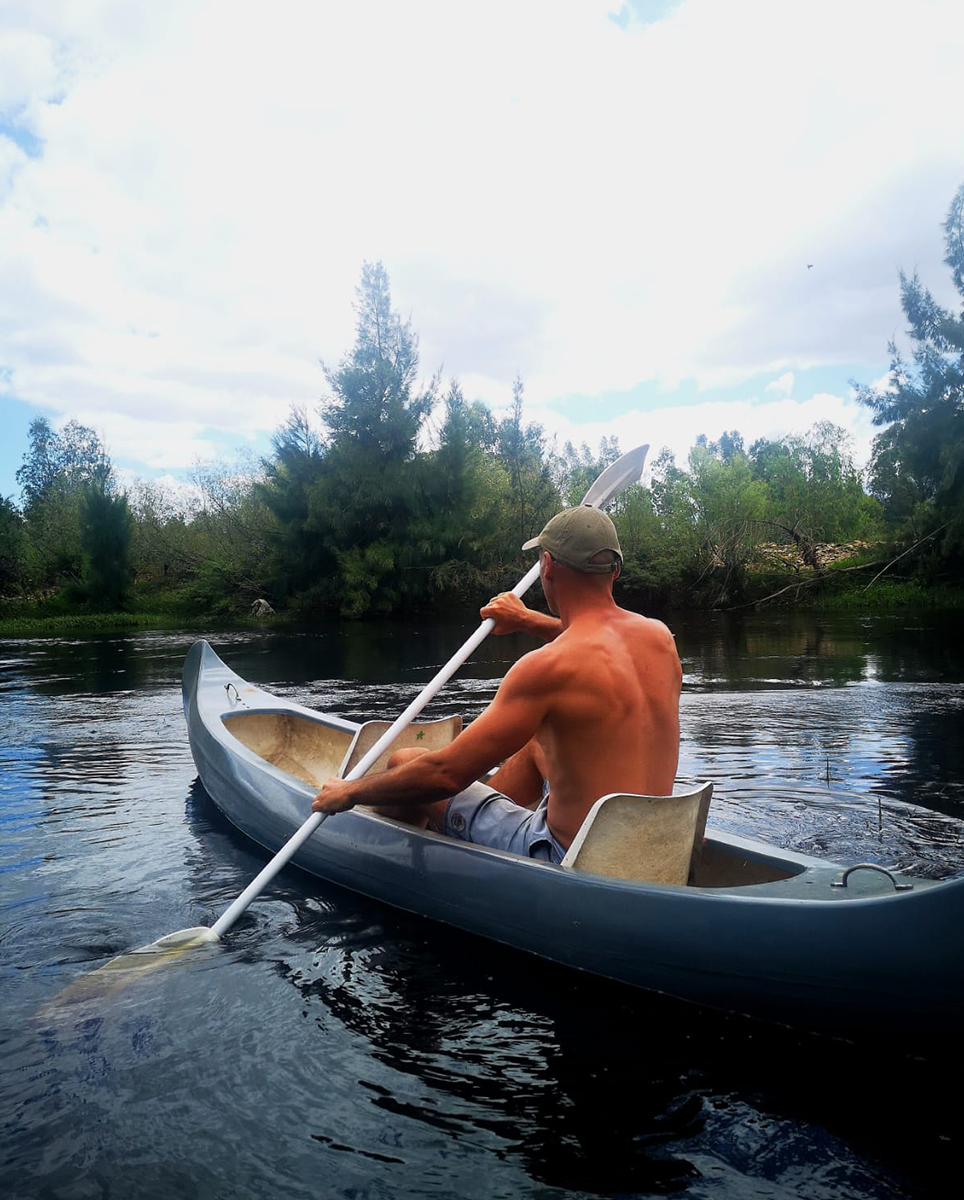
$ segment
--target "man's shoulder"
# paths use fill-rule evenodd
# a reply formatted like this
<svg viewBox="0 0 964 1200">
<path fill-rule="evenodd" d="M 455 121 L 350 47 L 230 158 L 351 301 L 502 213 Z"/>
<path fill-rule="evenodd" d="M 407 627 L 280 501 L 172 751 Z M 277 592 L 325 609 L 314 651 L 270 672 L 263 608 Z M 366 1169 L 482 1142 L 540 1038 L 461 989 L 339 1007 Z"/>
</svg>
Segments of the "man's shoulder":
<svg viewBox="0 0 964 1200">
<path fill-rule="evenodd" d="M 561 660 L 559 638 L 554 641 L 533 649 L 522 655 L 507 671 L 504 680 L 519 683 L 541 678 Z"/>
<path fill-rule="evenodd" d="M 655 618 L 645 616 L 620 607 L 618 610 L 621 622 L 627 627 L 655 640 L 670 641 L 675 642 L 675 637 L 669 628 L 661 621 Z"/>
<path fill-rule="evenodd" d="M 505 676 L 507 682 L 511 677 L 514 685 L 530 690 L 551 692 L 564 685 L 578 668 L 581 656 L 572 653 L 572 641 L 562 634 L 551 642 L 527 652 L 515 662 Z"/>
<path fill-rule="evenodd" d="M 595 647 L 615 649 L 620 643 L 629 652 L 638 653 L 640 649 L 652 652 L 662 651 L 676 653 L 675 637 L 669 628 L 661 621 L 618 607 L 608 620 L 588 627 L 585 623 L 565 629 L 556 639 L 523 655 L 512 668 L 521 676 L 544 674 L 551 671 L 573 672 L 578 670 L 584 661 L 579 654 L 580 647 Z"/>
<path fill-rule="evenodd" d="M 675 636 L 665 623 L 655 618 L 641 616 L 640 619 L 642 620 L 647 631 L 653 638 L 675 644 Z"/>
</svg>

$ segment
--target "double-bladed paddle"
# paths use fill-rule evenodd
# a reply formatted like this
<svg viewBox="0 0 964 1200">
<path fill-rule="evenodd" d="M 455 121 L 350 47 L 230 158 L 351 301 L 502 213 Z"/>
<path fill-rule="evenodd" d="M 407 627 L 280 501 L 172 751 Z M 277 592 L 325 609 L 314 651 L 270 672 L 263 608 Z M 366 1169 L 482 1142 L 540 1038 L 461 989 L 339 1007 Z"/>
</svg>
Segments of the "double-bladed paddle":
<svg viewBox="0 0 964 1200">
<path fill-rule="evenodd" d="M 97 975 L 106 972 L 120 985 L 116 972 L 148 970 L 197 946 L 218 941 L 324 820 L 328 814 L 312 813 L 241 894 L 211 927 L 194 927 L 174 932 L 144 946 L 114 958 L 92 974 Z M 347 779 L 352 780 L 363 776 L 405 726 L 414 719 L 493 629 L 496 622 L 490 617 L 484 621 L 348 774 Z M 649 446 L 645 445 L 624 454 L 601 473 L 586 493 L 582 504 L 602 508 L 640 478 Z M 511 591 L 520 598 L 539 577 L 538 561 Z"/>
</svg>

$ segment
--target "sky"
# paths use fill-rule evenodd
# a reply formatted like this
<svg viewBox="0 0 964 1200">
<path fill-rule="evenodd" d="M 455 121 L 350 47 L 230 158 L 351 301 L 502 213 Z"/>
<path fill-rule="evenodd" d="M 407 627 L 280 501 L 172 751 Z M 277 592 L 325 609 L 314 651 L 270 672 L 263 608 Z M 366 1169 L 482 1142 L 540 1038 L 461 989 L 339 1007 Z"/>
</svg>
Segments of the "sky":
<svg viewBox="0 0 964 1200">
<path fill-rule="evenodd" d="M 559 440 L 669 446 L 682 461 L 697 434 L 739 429 L 747 444 L 830 420 L 850 431 L 859 462 L 867 459 L 874 430 L 849 385 L 885 377 L 888 340 L 904 338 L 897 272 L 917 270 L 940 302 L 956 306 L 940 228 L 964 172 L 964 6 L 957 0 L 810 0 L 806 5 L 759 0 L 564 0 L 367 0 L 164 0 L 0 0 L 0 495 L 15 497 L 30 419 L 43 414 L 58 428 L 72 417 L 99 432 L 122 476 L 184 480 L 195 462 L 266 450 L 293 403 L 312 408 L 327 395 L 321 362 L 336 364 L 354 342 L 353 301 L 363 262 L 381 260 L 390 274 L 394 303 L 419 336 L 423 375 L 459 379 L 465 395 L 505 412 L 517 374 L 525 384 L 526 416 Z"/>
</svg>

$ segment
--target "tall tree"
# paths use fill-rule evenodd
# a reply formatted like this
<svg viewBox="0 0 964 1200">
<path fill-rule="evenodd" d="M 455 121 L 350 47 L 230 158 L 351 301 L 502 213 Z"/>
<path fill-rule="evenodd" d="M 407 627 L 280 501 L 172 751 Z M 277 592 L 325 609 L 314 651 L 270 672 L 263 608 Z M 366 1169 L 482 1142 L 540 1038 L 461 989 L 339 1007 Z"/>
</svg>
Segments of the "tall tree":
<svg viewBox="0 0 964 1200">
<path fill-rule="evenodd" d="M 803 435 L 792 435 L 776 440 L 760 439 L 749 448 L 754 478 L 766 484 L 765 524 L 777 535 L 776 540 L 790 540 L 798 547 L 806 565 L 818 567 L 817 543 L 876 536 L 879 531 L 879 504 L 865 493 L 861 473 L 854 461 L 852 440 L 845 430 L 829 422 L 818 422 Z"/>
<path fill-rule="evenodd" d="M 59 437 L 46 417 L 38 417 L 31 421 L 29 428 L 29 445 L 20 468 L 16 471 L 16 479 L 21 488 L 21 500 L 24 510 L 28 512 L 37 507 L 53 491 L 59 474 L 61 454 Z"/>
<path fill-rule="evenodd" d="M 445 397 L 445 414 L 437 450 L 428 455 L 421 472 L 426 509 L 419 533 L 425 559 L 436 564 L 431 577 L 434 585 L 464 591 L 482 586 L 483 571 L 497 555 L 501 532 L 501 520 L 510 491 L 507 473 L 490 452 L 496 429 L 489 409 L 479 402 L 468 403 L 457 380 L 453 380 Z"/>
<path fill-rule="evenodd" d="M 331 435 L 333 448 L 343 455 L 352 451 L 372 462 L 394 463 L 412 455 L 422 423 L 432 409 L 437 393 L 437 378 L 423 391 L 415 387 L 419 362 L 417 337 L 391 306 L 389 278 L 382 263 L 364 263 L 361 283 L 356 292 L 356 341 L 353 349 L 337 368 L 324 371 L 333 394 L 321 411 Z"/>
<path fill-rule="evenodd" d="M 55 432 L 46 417 L 36 417 L 29 426 L 29 446 L 21 466 L 15 474 L 20 485 L 24 512 L 29 517 L 34 509 L 57 493 L 74 491 L 91 483 L 98 483 L 107 488 L 113 488 L 113 472 L 107 452 L 95 431 L 73 420 L 68 421 L 61 433 Z"/>
<path fill-rule="evenodd" d="M 323 599 L 337 603 L 344 615 L 359 616 L 372 609 L 389 610 L 405 596 L 422 592 L 428 568 L 410 536 L 425 507 L 418 467 L 414 464 L 418 435 L 437 397 L 438 377 L 422 388 L 416 385 L 419 363 L 417 337 L 392 307 L 388 275 L 381 263 L 365 263 L 356 297 L 356 340 L 353 349 L 336 369 L 325 369 L 332 395 L 320 410 L 330 435 L 323 472 L 310 490 L 307 529 L 319 537 L 333 558 L 335 569 L 320 584 Z"/>
<path fill-rule="evenodd" d="M 110 459 L 98 435 L 91 429 L 71 419 L 59 434 L 43 416 L 30 423 L 29 445 L 16 477 L 21 489 L 28 544 L 26 573 L 33 587 L 46 588 L 62 583 L 79 580 L 82 572 L 82 535 L 86 489 L 93 485 L 112 495 L 115 486 Z"/>
<path fill-rule="evenodd" d="M 271 546 L 272 593 L 281 600 L 305 589 L 332 567 L 332 555 L 317 531 L 309 528 L 309 494 L 324 469 L 325 444 L 313 426 L 306 409 L 293 405 L 285 423 L 272 437 L 274 454 L 263 461 L 264 479 L 257 487 L 259 496 L 275 519 L 266 532 Z"/>
<path fill-rule="evenodd" d="M 511 548 L 519 545 L 541 529 L 545 522 L 560 505 L 559 492 L 553 480 L 543 428 L 535 423 L 523 424 L 524 385 L 520 375 L 513 382 L 513 402 L 510 415 L 498 424 L 498 456 L 509 475 L 512 491 L 507 524 L 507 550 L 512 557 Z"/>
<path fill-rule="evenodd" d="M 7 594 L 19 585 L 23 577 L 25 549 L 24 519 L 10 499 L 0 496 L 0 596 Z"/>
<path fill-rule="evenodd" d="M 91 483 L 85 489 L 83 510 L 82 543 L 84 558 L 82 585 L 89 604 L 110 610 L 122 607 L 127 598 L 132 582 L 130 564 L 133 523 L 126 496 L 112 494 L 100 483 Z"/>
<path fill-rule="evenodd" d="M 765 486 L 755 478 L 747 456 L 731 442 L 732 451 L 726 459 L 724 445 L 710 443 L 700 434 L 689 456 L 696 526 L 701 541 L 705 580 L 709 583 L 714 602 L 722 605 L 744 593 L 746 568 L 755 545 L 760 539 L 758 523 L 763 514 L 765 501 Z"/>
<path fill-rule="evenodd" d="M 905 359 L 893 341 L 889 345 L 891 360 L 887 385 L 883 388 L 859 387 L 858 398 L 872 410 L 874 423 L 885 427 L 875 440 L 870 486 L 904 534 L 915 540 L 932 537 L 940 561 L 953 564 L 959 574 L 964 568 L 964 183 L 954 195 L 945 224 L 945 260 L 962 303 L 957 315 L 938 304 L 915 272 L 911 277 L 900 271 L 901 302 L 913 346 L 911 363 Z"/>
</svg>

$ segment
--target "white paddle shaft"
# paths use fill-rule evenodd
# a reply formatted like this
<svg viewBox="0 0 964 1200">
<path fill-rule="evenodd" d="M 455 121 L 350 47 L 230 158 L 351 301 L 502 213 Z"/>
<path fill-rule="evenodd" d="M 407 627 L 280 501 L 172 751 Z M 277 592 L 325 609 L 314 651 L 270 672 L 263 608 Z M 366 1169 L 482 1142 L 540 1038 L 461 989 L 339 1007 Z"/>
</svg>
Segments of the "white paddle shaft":
<svg viewBox="0 0 964 1200">
<path fill-rule="evenodd" d="M 482 642 L 494 627 L 495 620 L 487 618 L 399 716 L 348 774 L 345 779 L 353 780 L 362 777 L 403 729 L 413 720 Z M 328 814 L 315 812 L 311 814 L 248 886 L 212 926 L 212 931 L 220 937 L 236 920 L 263 889 L 288 862 L 306 840 L 326 818 Z M 520 599 L 540 575 L 538 561 L 511 591 Z"/>
</svg>

